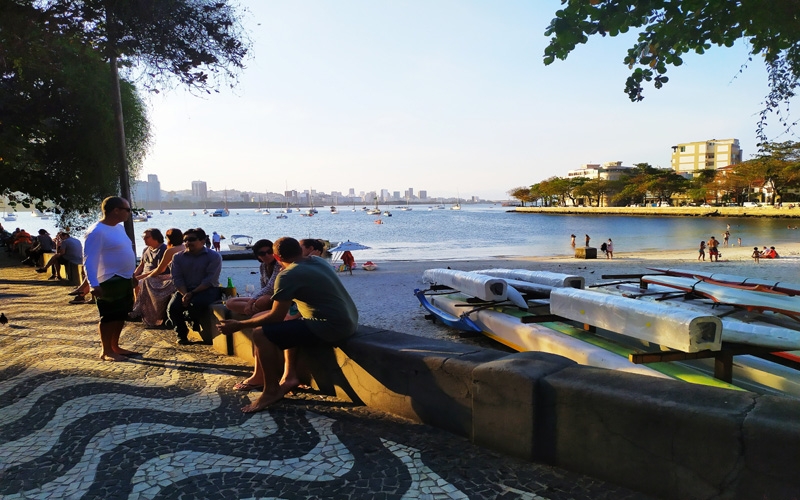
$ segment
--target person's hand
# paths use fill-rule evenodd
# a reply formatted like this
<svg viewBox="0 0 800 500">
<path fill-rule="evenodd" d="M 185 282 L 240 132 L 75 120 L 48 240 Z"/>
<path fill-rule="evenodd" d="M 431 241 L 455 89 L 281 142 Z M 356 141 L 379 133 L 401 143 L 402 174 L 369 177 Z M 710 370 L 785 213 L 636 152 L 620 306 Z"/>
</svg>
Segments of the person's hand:
<svg viewBox="0 0 800 500">
<path fill-rule="evenodd" d="M 186 293 L 188 294 L 183 295 L 182 299 L 182 303 L 184 307 L 188 307 L 191 301 L 192 293 L 190 292 Z"/>
<path fill-rule="evenodd" d="M 220 320 L 217 325 L 220 331 L 224 334 L 229 335 L 237 331 L 241 330 L 240 321 L 234 320 Z"/>
</svg>

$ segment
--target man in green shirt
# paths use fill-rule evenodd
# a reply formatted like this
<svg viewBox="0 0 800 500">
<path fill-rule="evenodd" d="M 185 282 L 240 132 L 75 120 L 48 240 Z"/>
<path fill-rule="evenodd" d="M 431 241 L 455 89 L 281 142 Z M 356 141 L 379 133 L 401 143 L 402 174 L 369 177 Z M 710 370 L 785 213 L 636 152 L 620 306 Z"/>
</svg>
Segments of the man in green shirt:
<svg viewBox="0 0 800 500">
<path fill-rule="evenodd" d="M 263 392 L 256 402 L 241 408 L 247 413 L 260 411 L 277 402 L 299 384 L 293 363 L 286 363 L 283 376 L 280 380 L 269 368 L 283 362 L 283 351 L 295 347 L 325 344 L 334 345 L 352 335 L 357 328 L 358 316 L 356 307 L 346 290 L 328 262 L 318 257 L 303 257 L 299 241 L 284 236 L 274 243 L 274 256 L 284 269 L 278 276 L 275 285 L 272 308 L 241 321 L 225 320 L 220 322 L 219 327 L 223 333 L 228 334 L 250 327 L 256 327 L 253 332 L 253 340 L 264 377 Z M 302 319 L 291 321 L 283 321 L 294 301 Z"/>
</svg>

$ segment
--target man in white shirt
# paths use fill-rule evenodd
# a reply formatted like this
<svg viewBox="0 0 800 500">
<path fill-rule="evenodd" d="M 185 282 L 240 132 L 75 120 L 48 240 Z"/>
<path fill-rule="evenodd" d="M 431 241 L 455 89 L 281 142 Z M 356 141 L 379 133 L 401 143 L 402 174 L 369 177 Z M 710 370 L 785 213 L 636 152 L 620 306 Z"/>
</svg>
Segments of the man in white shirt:
<svg viewBox="0 0 800 500">
<path fill-rule="evenodd" d="M 133 306 L 133 274 L 136 267 L 136 258 L 132 244 L 121 224 L 131 216 L 130 204 L 125 199 L 115 196 L 104 199 L 101 206 L 103 218 L 88 229 L 84 242 L 84 266 L 91 290 L 91 294 L 95 297 L 100 316 L 99 329 L 102 350 L 100 359 L 111 361 L 124 361 L 126 357 L 137 353 L 119 347 L 119 338 L 126 319 Z"/>
</svg>

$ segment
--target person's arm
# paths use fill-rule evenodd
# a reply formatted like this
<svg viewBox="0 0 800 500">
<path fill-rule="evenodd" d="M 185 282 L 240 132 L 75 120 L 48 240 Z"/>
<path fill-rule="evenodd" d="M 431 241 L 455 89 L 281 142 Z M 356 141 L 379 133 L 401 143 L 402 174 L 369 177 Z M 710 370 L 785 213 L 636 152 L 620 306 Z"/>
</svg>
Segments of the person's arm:
<svg viewBox="0 0 800 500">
<path fill-rule="evenodd" d="M 139 264 L 136 268 L 133 274 L 134 278 L 138 281 L 141 277 L 140 274 L 141 274 L 145 264 L 145 260 L 144 258 L 146 250 L 146 249 L 142 252 L 142 257 Z"/>
<path fill-rule="evenodd" d="M 86 277 L 88 281 L 93 295 L 97 295 L 95 289 L 99 290 L 99 284 L 98 277 L 99 267 L 100 249 L 102 242 L 102 236 L 95 231 L 87 235 L 84 246 L 84 265 Z"/>
<path fill-rule="evenodd" d="M 180 250 L 176 250 L 176 247 L 174 247 L 169 249 L 165 252 L 164 256 L 161 260 L 158 267 L 151 272 L 143 276 L 141 279 L 145 279 L 163 274 L 166 270 L 168 266 L 172 261 L 174 256 Z"/>
<path fill-rule="evenodd" d="M 225 334 L 229 334 L 247 328 L 256 327 L 268 323 L 275 323 L 282 322 L 289 311 L 292 301 L 286 300 L 284 301 L 273 301 L 271 309 L 255 314 L 251 318 L 239 321 L 237 320 L 221 320 L 218 324 L 219 329 Z"/>
</svg>

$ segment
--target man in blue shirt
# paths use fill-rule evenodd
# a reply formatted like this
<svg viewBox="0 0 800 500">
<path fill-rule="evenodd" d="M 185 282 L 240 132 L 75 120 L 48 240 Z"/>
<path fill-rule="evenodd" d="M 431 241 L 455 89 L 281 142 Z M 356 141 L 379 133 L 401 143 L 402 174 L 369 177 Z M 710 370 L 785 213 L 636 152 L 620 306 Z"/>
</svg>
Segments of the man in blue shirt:
<svg viewBox="0 0 800 500">
<path fill-rule="evenodd" d="M 188 328 L 184 312 L 188 311 L 191 318 L 198 318 L 201 312 L 220 299 L 219 279 L 222 263 L 221 255 L 217 252 L 212 251 L 205 247 L 206 234 L 202 228 L 194 228 L 184 232 L 183 240 L 186 251 L 175 254 L 172 263 L 172 278 L 177 291 L 170 300 L 167 310 L 167 315 L 175 330 L 178 344 L 185 345 L 189 344 L 188 337 Z"/>
</svg>

